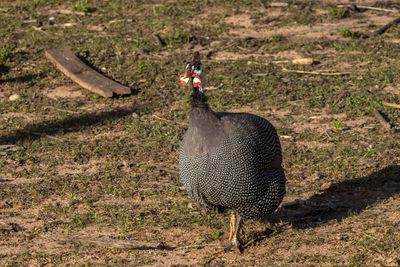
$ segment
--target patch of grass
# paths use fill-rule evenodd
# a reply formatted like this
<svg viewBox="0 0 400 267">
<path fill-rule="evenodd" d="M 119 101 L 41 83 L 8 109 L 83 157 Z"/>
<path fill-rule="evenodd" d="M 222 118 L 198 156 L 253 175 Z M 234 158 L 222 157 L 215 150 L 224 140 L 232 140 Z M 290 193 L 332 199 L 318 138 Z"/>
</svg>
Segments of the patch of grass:
<svg viewBox="0 0 400 267">
<path fill-rule="evenodd" d="M 174 47 L 179 47 L 189 42 L 190 38 L 190 34 L 179 29 L 175 29 L 165 35 L 164 36 L 165 40 L 168 45 Z"/>
<path fill-rule="evenodd" d="M 88 5 L 88 1 L 86 0 L 80 0 L 76 2 L 71 5 L 73 11 L 82 12 L 93 12 L 94 10 L 94 8 L 92 8 Z"/>
<path fill-rule="evenodd" d="M 347 28 L 341 28 L 337 30 L 338 34 L 343 37 L 351 37 L 353 38 L 357 36 L 357 34 L 349 29 Z"/>
<path fill-rule="evenodd" d="M 329 6 L 328 11 L 332 18 L 339 19 L 345 18 L 348 17 L 349 14 L 348 11 L 345 10 L 341 8 L 331 7 L 330 8 Z"/>
<path fill-rule="evenodd" d="M 315 263 L 319 263 L 319 264 L 331 262 L 331 260 L 329 257 L 322 255 L 316 254 L 311 254 L 311 255 L 303 253 L 298 253 L 300 254 L 296 254 L 290 257 L 289 261 L 295 263 L 311 263 L 311 262 Z"/>
<path fill-rule="evenodd" d="M 6 63 L 11 59 L 12 55 L 12 47 L 10 45 L 6 45 L 0 48 L 0 63 Z"/>
<path fill-rule="evenodd" d="M 150 257 L 145 257 L 141 259 L 141 263 L 145 265 L 148 265 L 156 262 L 156 260 Z"/>
<path fill-rule="evenodd" d="M 343 123 L 341 119 L 339 118 L 335 120 L 333 120 L 333 123 L 336 129 L 338 129 L 342 127 Z"/>
</svg>

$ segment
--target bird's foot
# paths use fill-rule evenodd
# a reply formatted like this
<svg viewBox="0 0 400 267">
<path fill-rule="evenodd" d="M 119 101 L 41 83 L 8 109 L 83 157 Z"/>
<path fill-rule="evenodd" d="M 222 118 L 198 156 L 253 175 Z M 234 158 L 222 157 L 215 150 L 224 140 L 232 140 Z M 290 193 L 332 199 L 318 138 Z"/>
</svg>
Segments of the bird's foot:
<svg viewBox="0 0 400 267">
<path fill-rule="evenodd" d="M 227 246 L 223 249 L 223 253 L 227 253 L 231 251 L 234 251 L 239 253 L 243 253 L 243 247 L 241 243 L 236 243 L 232 242 L 231 244 Z"/>
<path fill-rule="evenodd" d="M 237 238 L 233 238 L 230 244 L 224 247 L 225 248 L 221 251 L 217 253 L 222 254 L 227 253 L 231 251 L 232 251 L 240 253 L 243 253 L 244 249 L 242 241 Z"/>
</svg>

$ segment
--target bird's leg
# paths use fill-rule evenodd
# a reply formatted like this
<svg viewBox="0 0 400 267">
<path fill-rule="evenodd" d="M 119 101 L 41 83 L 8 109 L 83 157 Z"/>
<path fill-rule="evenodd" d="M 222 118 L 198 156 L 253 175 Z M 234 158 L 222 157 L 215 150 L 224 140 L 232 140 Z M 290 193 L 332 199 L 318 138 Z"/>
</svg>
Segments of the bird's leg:
<svg viewBox="0 0 400 267">
<path fill-rule="evenodd" d="M 242 223 L 242 217 L 234 212 L 231 213 L 230 228 L 230 234 L 229 239 L 232 243 L 224 249 L 224 252 L 228 252 L 232 249 L 238 249 L 241 253 L 243 249 L 242 247 L 241 240 L 239 237 L 240 232 Z"/>
<path fill-rule="evenodd" d="M 231 213 L 230 222 L 230 229 L 229 240 L 232 241 L 234 236 L 235 227 L 236 219 L 236 213 L 232 211 Z"/>
<path fill-rule="evenodd" d="M 231 240 L 234 247 L 235 248 L 239 249 L 241 252 L 242 248 L 242 241 L 239 237 L 240 232 L 242 224 L 242 218 L 240 215 L 236 214 L 235 227 L 234 232 L 233 239 Z"/>
</svg>

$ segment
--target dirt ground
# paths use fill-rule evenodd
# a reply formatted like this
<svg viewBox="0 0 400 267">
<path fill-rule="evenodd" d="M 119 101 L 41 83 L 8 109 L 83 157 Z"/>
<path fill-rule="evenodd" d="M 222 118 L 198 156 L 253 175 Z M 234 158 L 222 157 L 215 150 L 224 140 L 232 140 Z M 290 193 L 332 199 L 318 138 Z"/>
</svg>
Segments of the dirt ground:
<svg viewBox="0 0 400 267">
<path fill-rule="evenodd" d="M 0 115 L 0 264 L 4 266 L 100 265 L 189 266 L 400 266 L 400 108 L 400 25 L 393 25 L 381 35 L 374 36 L 374 32 L 400 16 L 400 4 L 395 1 L 249 1 L 223 1 L 215 0 L 193 1 L 107 1 L 103 0 L 53 1 L 17 1 L 5 0 L 0 3 Z M 216 111 L 247 112 L 265 117 L 276 126 L 283 149 L 283 163 L 287 179 L 287 192 L 281 207 L 265 221 L 247 220 L 244 225 L 244 253 L 219 253 L 227 241 L 229 230 L 229 214 L 218 214 L 207 211 L 187 195 L 178 176 L 178 149 L 187 126 L 190 107 L 190 89 L 181 86 L 177 78 L 193 51 L 199 51 L 206 71 L 206 90 L 210 106 Z M 59 71 L 44 55 L 45 50 L 63 44 L 68 45 L 78 57 L 95 70 L 133 90 L 131 95 L 103 98 L 79 86 Z M 320 203 L 318 207 L 284 205 L 297 199 Z M 391 126 L 386 127 L 374 114 L 374 110 L 380 111 Z"/>
</svg>

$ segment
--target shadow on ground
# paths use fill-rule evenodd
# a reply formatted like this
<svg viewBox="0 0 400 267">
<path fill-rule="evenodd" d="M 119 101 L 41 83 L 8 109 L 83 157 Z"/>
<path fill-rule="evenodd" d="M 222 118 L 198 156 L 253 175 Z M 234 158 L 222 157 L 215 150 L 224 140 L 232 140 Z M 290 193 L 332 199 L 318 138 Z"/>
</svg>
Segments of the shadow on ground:
<svg viewBox="0 0 400 267">
<path fill-rule="evenodd" d="M 6 135 L 0 136 L 0 144 L 11 144 L 22 141 L 28 140 L 32 141 L 46 135 L 66 134 L 65 133 L 78 131 L 84 127 L 97 125 L 103 122 L 127 116 L 136 113 L 143 114 L 145 109 L 143 106 L 134 106 L 136 107 L 120 108 L 108 111 L 95 112 L 73 116 L 60 120 L 51 120 L 43 121 L 37 124 L 29 125 L 22 129 Z"/>
<path fill-rule="evenodd" d="M 367 208 L 379 202 L 387 199 L 396 194 L 400 193 L 400 166 L 392 165 L 366 176 L 333 184 L 321 193 L 315 194 L 307 200 L 317 203 L 323 203 L 330 202 L 335 204 L 336 209 L 324 209 L 303 207 L 291 208 L 281 208 L 268 219 L 269 222 L 280 222 L 289 223 L 293 228 L 302 229 L 317 227 L 332 220 L 336 220 L 339 222 L 345 218 L 361 213 Z M 279 234 L 283 229 L 275 229 L 275 231 L 268 228 L 266 230 L 253 234 L 253 239 L 258 242 L 273 235 Z"/>
<path fill-rule="evenodd" d="M 35 80 L 37 80 L 44 77 L 44 74 L 42 73 L 38 73 L 40 74 L 28 74 L 20 76 L 7 78 L 3 79 L 0 78 L 0 83 L 10 83 L 14 82 L 19 83 L 29 82 Z"/>
<path fill-rule="evenodd" d="M 271 219 L 291 223 L 294 228 L 304 228 L 315 227 L 323 223 L 333 220 L 340 221 L 345 218 L 360 213 L 367 208 L 400 192 L 400 165 L 392 165 L 366 176 L 333 184 L 321 193 L 315 194 L 307 200 L 318 203 L 333 202 L 336 206 L 335 210 L 330 209 L 326 210 L 308 208 L 288 209 L 290 208 L 281 209 L 275 213 Z"/>
</svg>

